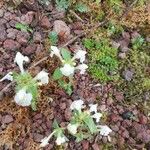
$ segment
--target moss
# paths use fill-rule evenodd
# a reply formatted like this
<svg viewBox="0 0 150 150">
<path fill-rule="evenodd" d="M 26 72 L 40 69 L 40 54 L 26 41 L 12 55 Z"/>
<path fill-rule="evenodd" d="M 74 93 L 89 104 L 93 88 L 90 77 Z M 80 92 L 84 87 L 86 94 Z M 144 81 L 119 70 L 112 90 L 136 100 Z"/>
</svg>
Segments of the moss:
<svg viewBox="0 0 150 150">
<path fill-rule="evenodd" d="M 150 73 L 148 68 L 150 67 L 150 53 L 148 47 L 150 46 L 142 39 L 141 41 L 140 38 L 136 39 L 135 38 L 134 42 L 132 41 L 131 49 L 126 60 L 121 64 L 120 69 L 123 70 L 127 69 L 131 69 L 135 72 L 134 73 L 132 81 L 128 82 L 123 79 L 120 81 L 119 85 L 119 89 L 123 89 L 121 90 L 124 91 L 126 98 L 129 102 L 142 101 L 144 100 L 144 94 L 150 90 L 150 81 L 149 77 Z"/>
<path fill-rule="evenodd" d="M 107 39 L 104 39 L 97 41 L 93 39 L 84 39 L 84 45 L 88 50 L 89 64 L 89 71 L 93 78 L 100 80 L 102 82 L 106 82 L 112 80 L 116 80 L 118 77 L 118 63 L 119 63 L 117 59 L 117 55 L 118 51 L 116 48 L 113 48 Z"/>
</svg>

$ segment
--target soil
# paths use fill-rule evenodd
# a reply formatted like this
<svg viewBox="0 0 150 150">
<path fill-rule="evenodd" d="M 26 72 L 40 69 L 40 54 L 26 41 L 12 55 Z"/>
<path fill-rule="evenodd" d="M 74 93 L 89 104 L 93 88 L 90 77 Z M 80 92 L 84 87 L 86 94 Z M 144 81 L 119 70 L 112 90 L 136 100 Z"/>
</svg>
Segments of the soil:
<svg viewBox="0 0 150 150">
<path fill-rule="evenodd" d="M 14 93 L 14 89 L 13 85 L 6 89 L 0 97 L 0 150 L 40 150 L 39 145 L 42 138 L 49 135 L 52 131 L 52 124 L 55 118 L 62 127 L 67 124 L 71 117 L 71 112 L 69 108 L 73 100 L 83 99 L 86 104 L 93 103 L 97 103 L 99 112 L 104 112 L 105 116 L 102 120 L 102 124 L 107 124 L 113 131 L 110 136 L 111 140 L 105 137 L 99 135 L 89 140 L 85 140 L 76 144 L 74 139 L 70 137 L 69 142 L 62 147 L 56 146 L 53 137 L 50 141 L 50 145 L 43 149 L 48 150 L 60 149 L 75 150 L 96 150 L 107 149 L 110 145 L 110 149 L 118 150 L 127 149 L 150 149 L 150 120 L 136 103 L 128 106 L 125 102 L 125 93 L 121 90 L 112 82 L 106 84 L 102 84 L 94 79 L 87 73 L 82 76 L 78 73 L 76 73 L 74 81 L 74 89 L 72 95 L 68 96 L 63 89 L 59 88 L 56 82 L 52 81 L 46 86 L 39 88 L 41 95 L 38 100 L 38 108 L 35 112 L 30 109 L 32 108 L 24 108 L 16 105 L 13 99 Z M 50 44 L 47 37 L 49 32 L 54 30 L 59 34 L 59 46 L 65 44 L 76 36 L 81 34 L 83 30 L 82 21 L 76 20 L 72 23 L 68 23 L 66 20 L 66 15 L 63 11 L 59 11 L 51 4 L 48 8 L 43 9 L 42 5 L 36 3 L 31 5 L 29 2 L 25 2 L 18 6 L 16 9 L 4 2 L 0 4 L 0 64 L 0 77 L 2 77 L 10 71 L 18 71 L 18 67 L 13 63 L 16 52 L 19 51 L 30 58 L 30 63 L 25 66 L 34 76 L 44 67 L 51 76 L 58 63 L 50 58 L 47 59 L 33 68 L 29 69 L 32 65 L 48 54 Z M 128 46 L 131 32 L 128 33 L 124 33 L 120 38 L 118 43 L 122 46 L 118 57 L 124 60 L 128 51 Z M 33 29 L 33 33 L 19 30 L 15 28 L 16 23 L 24 23 L 28 25 Z M 82 46 L 80 37 L 77 40 L 66 46 L 72 51 Z M 131 81 L 134 75 L 133 70 L 126 70 L 123 74 L 127 81 Z M 0 82 L 0 90 L 3 90 L 10 82 L 6 81 L 4 82 Z"/>
</svg>

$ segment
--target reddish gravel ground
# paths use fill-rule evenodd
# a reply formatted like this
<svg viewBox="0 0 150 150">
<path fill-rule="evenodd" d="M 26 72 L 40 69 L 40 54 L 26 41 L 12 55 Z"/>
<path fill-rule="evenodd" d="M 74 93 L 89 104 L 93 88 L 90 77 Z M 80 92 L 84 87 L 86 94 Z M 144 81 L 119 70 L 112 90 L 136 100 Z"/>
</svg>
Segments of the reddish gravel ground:
<svg viewBox="0 0 150 150">
<path fill-rule="evenodd" d="M 15 104 L 12 98 L 13 92 L 13 87 L 8 88 L 0 98 L 0 150 L 34 150 L 39 149 L 40 140 L 52 132 L 52 125 L 54 118 L 59 122 L 60 126 L 65 126 L 71 117 L 71 112 L 69 108 L 73 100 L 83 99 L 87 104 L 92 103 L 98 103 L 99 105 L 98 110 L 104 113 L 104 118 L 102 119 L 102 123 L 106 123 L 113 131 L 111 134 L 111 142 L 105 137 L 99 135 L 88 141 L 86 140 L 79 143 L 75 143 L 73 138 L 70 137 L 70 141 L 65 146 L 67 150 L 101 150 L 104 145 L 112 145 L 111 149 L 118 150 L 122 150 L 126 144 L 126 149 L 140 149 L 145 148 L 150 150 L 150 122 L 143 112 L 139 109 L 137 105 L 133 105 L 127 106 L 124 102 L 124 93 L 118 90 L 113 83 L 102 85 L 95 81 L 87 74 L 81 77 L 78 73 L 75 78 L 73 95 L 69 96 L 62 90 L 57 88 L 56 83 L 51 82 L 47 87 L 42 87 L 41 98 L 38 105 L 38 111 L 34 112 L 29 108 L 21 108 Z M 35 60 L 48 53 L 47 52 L 45 39 L 47 38 L 48 31 L 53 30 L 57 32 L 61 36 L 59 46 L 73 37 L 73 35 L 77 35 L 81 33 L 82 29 L 82 23 L 78 21 L 73 24 L 66 24 L 64 21 L 65 13 L 56 11 L 51 5 L 46 11 L 51 13 L 49 17 L 42 15 L 40 19 L 37 19 L 38 15 L 37 9 L 32 5 L 26 8 L 26 5 L 20 6 L 19 10 L 15 10 L 3 4 L 0 8 L 0 77 L 4 76 L 7 72 L 14 70 L 18 71 L 18 67 L 13 63 L 16 52 L 19 51 L 30 57 L 32 63 L 37 61 Z M 16 22 L 25 23 L 33 28 L 34 32 L 33 33 L 20 31 L 15 28 Z M 47 69 L 51 75 L 53 70 L 52 65 L 48 66 L 48 62 L 52 60 L 49 60 L 34 68 L 31 72 L 35 74 L 40 71 L 43 67 Z M 50 143 L 44 150 L 52 150 L 57 149 L 53 139 L 51 139 Z M 68 46 L 73 51 L 78 46 L 82 46 L 79 44 L 80 40 L 79 38 L 76 44 Z M 2 90 L 9 82 L 0 82 L 0 90 Z M 128 49 L 123 49 L 125 50 L 119 54 L 121 59 Z M 128 78 L 133 75 L 129 72 L 125 72 L 129 74 Z M 128 38 L 126 33 L 123 38 Z"/>
</svg>

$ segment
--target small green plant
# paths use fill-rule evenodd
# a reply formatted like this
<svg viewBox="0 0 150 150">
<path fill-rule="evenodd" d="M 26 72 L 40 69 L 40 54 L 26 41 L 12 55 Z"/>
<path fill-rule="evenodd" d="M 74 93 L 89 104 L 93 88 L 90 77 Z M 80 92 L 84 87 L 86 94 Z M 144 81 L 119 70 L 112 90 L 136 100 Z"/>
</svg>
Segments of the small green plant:
<svg viewBox="0 0 150 150">
<path fill-rule="evenodd" d="M 60 10 L 67 10 L 69 7 L 71 3 L 69 0 L 56 0 L 56 5 L 59 11 Z"/>
<path fill-rule="evenodd" d="M 139 49 L 144 43 L 144 38 L 140 36 L 139 37 L 132 39 L 132 45 L 133 49 Z"/>
<path fill-rule="evenodd" d="M 51 46 L 51 57 L 53 57 L 53 55 L 56 55 L 59 59 L 61 63 L 62 67 L 57 67 L 53 74 L 53 78 L 54 80 L 58 80 L 59 85 L 66 90 L 69 95 L 71 95 L 72 91 L 71 87 L 72 87 L 73 82 L 73 78 L 75 71 L 76 70 L 80 70 L 80 74 L 84 74 L 86 70 L 88 67 L 87 65 L 83 63 L 85 60 L 85 56 L 86 52 L 82 50 L 78 50 L 72 58 L 71 53 L 71 52 L 66 49 L 62 48 L 63 49 L 58 49 L 57 47 L 53 46 Z M 69 80 L 68 84 L 66 81 L 67 80 L 63 80 L 63 77 L 67 77 Z M 80 60 L 80 64 L 77 66 L 76 67 L 77 61 L 78 58 Z"/>
<path fill-rule="evenodd" d="M 33 78 L 28 72 L 24 70 L 23 65 L 24 62 L 29 62 L 29 58 L 27 56 L 23 56 L 20 52 L 17 52 L 14 62 L 18 65 L 21 72 L 22 73 L 18 73 L 14 72 L 15 73 L 10 72 L 0 80 L 1 83 L 3 81 L 6 80 L 14 81 L 16 84 L 16 94 L 14 98 L 15 102 L 19 105 L 24 107 L 32 105 L 31 106 L 33 110 L 36 110 L 37 101 L 38 95 L 39 97 L 38 90 L 38 86 L 43 84 L 47 84 L 49 80 L 48 75 L 49 74 L 44 71 L 42 71 L 39 73 Z"/>
<path fill-rule="evenodd" d="M 51 45 L 56 45 L 58 41 L 58 35 L 55 31 L 51 31 L 49 34 L 49 38 L 51 43 Z"/>
<path fill-rule="evenodd" d="M 86 4 L 79 2 L 81 3 L 77 3 L 75 9 L 80 12 L 83 13 L 87 13 L 89 10 L 88 6 Z"/>
<path fill-rule="evenodd" d="M 70 140 L 64 135 L 65 130 L 67 130 L 72 136 L 76 138 L 76 142 L 79 142 L 85 139 L 91 139 L 94 135 L 99 134 L 103 136 L 109 136 L 109 133 L 113 131 L 106 125 L 100 125 L 98 124 L 102 115 L 101 113 L 97 112 L 97 104 L 90 104 L 88 109 L 82 100 L 76 100 L 71 104 L 70 108 L 72 111 L 72 115 L 71 120 L 66 127 L 63 128 L 59 127 L 58 123 L 55 120 L 54 123 L 54 129 L 52 133 L 47 137 L 41 140 L 41 142 L 40 146 L 43 147 L 47 146 L 49 143 L 50 138 L 54 135 L 56 138 L 56 144 L 59 145 L 60 145 L 68 141 Z"/>
<path fill-rule="evenodd" d="M 43 5 L 47 5 L 48 6 L 50 4 L 51 0 L 38 0 L 39 3 Z"/>
<path fill-rule="evenodd" d="M 22 31 L 26 32 L 30 31 L 29 32 L 33 33 L 33 31 L 28 25 L 20 23 L 18 23 L 15 25 L 16 29 L 18 29 Z"/>
<path fill-rule="evenodd" d="M 105 39 L 100 40 L 102 41 L 97 41 L 93 39 L 84 39 L 84 46 L 88 49 L 89 53 L 88 52 L 89 60 L 89 71 L 94 78 L 98 79 L 103 82 L 108 82 L 106 81 L 114 80 L 118 78 L 118 67 L 119 61 L 118 63 L 117 56 L 118 50 L 115 48 L 111 47 L 110 43 Z"/>
</svg>

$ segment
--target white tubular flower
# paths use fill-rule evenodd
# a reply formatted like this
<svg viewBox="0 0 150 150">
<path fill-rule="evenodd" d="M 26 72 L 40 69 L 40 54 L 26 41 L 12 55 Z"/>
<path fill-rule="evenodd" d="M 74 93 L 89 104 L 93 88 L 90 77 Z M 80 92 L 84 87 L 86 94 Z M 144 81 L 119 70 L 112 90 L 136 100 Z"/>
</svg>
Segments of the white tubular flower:
<svg viewBox="0 0 150 150">
<path fill-rule="evenodd" d="M 13 77 L 12 74 L 14 73 L 10 72 L 8 73 L 1 79 L 0 78 L 0 82 L 5 81 L 3 80 L 8 80 L 13 81 Z"/>
<path fill-rule="evenodd" d="M 55 132 L 53 132 L 47 137 L 43 138 L 40 142 L 41 142 L 40 147 L 44 147 L 48 145 L 49 143 L 50 138 L 52 137 Z"/>
<path fill-rule="evenodd" d="M 52 58 L 54 54 L 55 55 L 62 61 L 63 61 L 63 59 L 60 53 L 60 50 L 55 46 L 51 46 L 51 50 L 52 50 L 50 55 Z"/>
<path fill-rule="evenodd" d="M 23 62 L 26 61 L 24 62 L 29 62 L 29 58 L 27 56 L 23 56 L 20 52 L 17 52 L 14 62 L 17 63 L 18 67 L 19 66 L 21 73 L 24 73 Z"/>
<path fill-rule="evenodd" d="M 75 110 L 81 111 L 82 108 L 84 108 L 84 104 L 83 106 L 84 102 L 81 100 L 77 100 L 75 101 L 71 104 L 70 109 L 72 110 L 76 109 Z"/>
<path fill-rule="evenodd" d="M 93 112 L 97 113 L 97 108 L 98 104 L 89 104 L 90 108 L 91 109 L 88 111 Z"/>
<path fill-rule="evenodd" d="M 79 65 L 75 68 L 80 70 L 80 74 L 84 74 L 86 70 L 88 67 L 86 64 L 81 64 Z"/>
<path fill-rule="evenodd" d="M 27 106 L 31 105 L 32 98 L 32 94 L 31 93 L 27 93 L 25 89 L 20 89 L 22 90 L 18 90 L 20 91 L 16 94 L 14 99 L 17 104 L 21 106 Z"/>
<path fill-rule="evenodd" d="M 39 72 L 36 76 L 35 79 L 40 81 L 40 85 L 44 84 L 48 84 L 49 80 L 48 73 L 44 71 Z"/>
<path fill-rule="evenodd" d="M 78 52 L 77 50 L 73 58 L 74 59 L 80 59 L 80 61 L 82 64 L 85 60 L 85 56 L 87 52 L 82 50 L 78 50 Z"/>
<path fill-rule="evenodd" d="M 56 144 L 59 145 L 60 145 L 66 142 L 67 138 L 64 136 L 58 136 L 56 140 Z"/>
<path fill-rule="evenodd" d="M 94 113 L 96 114 L 92 115 L 92 118 L 96 119 L 97 124 L 99 122 L 101 117 L 102 117 L 102 114 L 100 113 Z"/>
<path fill-rule="evenodd" d="M 61 69 L 60 67 L 60 71 L 61 71 L 63 75 L 68 76 L 70 76 L 74 74 L 74 72 L 75 68 L 69 64 L 65 64 Z"/>
<path fill-rule="evenodd" d="M 103 136 L 108 136 L 110 132 L 111 134 L 112 130 L 106 125 L 101 126 L 103 125 L 98 126 L 100 127 L 100 134 Z"/>
<path fill-rule="evenodd" d="M 77 133 L 77 129 L 79 125 L 77 124 L 73 124 L 69 123 L 67 127 L 68 131 L 72 134 L 73 134 L 73 135 Z"/>
</svg>

